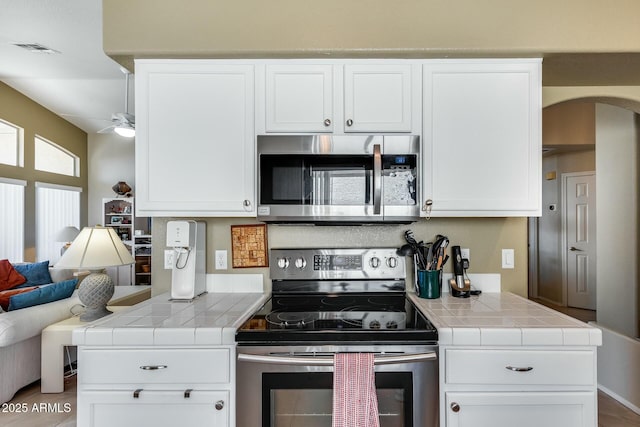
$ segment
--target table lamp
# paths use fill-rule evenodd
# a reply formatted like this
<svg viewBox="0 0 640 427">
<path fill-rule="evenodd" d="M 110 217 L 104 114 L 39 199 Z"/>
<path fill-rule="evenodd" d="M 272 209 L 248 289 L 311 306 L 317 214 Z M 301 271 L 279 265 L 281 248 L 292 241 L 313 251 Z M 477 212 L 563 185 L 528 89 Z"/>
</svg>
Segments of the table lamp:
<svg viewBox="0 0 640 427">
<path fill-rule="evenodd" d="M 78 235 L 80 231 L 77 227 L 73 226 L 66 226 L 59 231 L 56 235 L 56 242 L 65 242 L 60 251 L 60 255 L 63 255 L 64 253 L 69 247 L 73 241 Z"/>
<path fill-rule="evenodd" d="M 97 227 L 85 227 L 75 239 L 56 264 L 57 268 L 72 268 L 94 270 L 100 270 L 97 272 L 93 271 L 79 284 L 78 295 L 86 310 L 80 317 L 80 321 L 93 321 L 111 313 L 105 306 L 114 294 L 114 284 L 110 277 L 104 272 L 104 268 L 134 264 L 135 262 L 130 252 L 112 228 Z"/>
</svg>

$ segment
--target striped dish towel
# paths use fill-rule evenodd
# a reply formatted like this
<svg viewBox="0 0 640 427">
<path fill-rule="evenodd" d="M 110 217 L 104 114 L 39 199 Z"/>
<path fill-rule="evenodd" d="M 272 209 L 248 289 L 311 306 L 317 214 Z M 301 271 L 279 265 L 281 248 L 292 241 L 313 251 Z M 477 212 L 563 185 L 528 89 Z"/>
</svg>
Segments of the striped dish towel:
<svg viewBox="0 0 640 427">
<path fill-rule="evenodd" d="M 333 427 L 379 427 L 378 404 L 375 386 L 374 355 L 370 353 L 335 353 L 334 358 L 333 410 Z"/>
</svg>

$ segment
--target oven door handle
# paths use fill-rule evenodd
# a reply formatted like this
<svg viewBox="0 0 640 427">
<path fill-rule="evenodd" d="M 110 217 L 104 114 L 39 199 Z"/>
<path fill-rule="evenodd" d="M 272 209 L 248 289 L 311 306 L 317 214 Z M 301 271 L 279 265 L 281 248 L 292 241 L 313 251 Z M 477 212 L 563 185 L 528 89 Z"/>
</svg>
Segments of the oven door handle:
<svg viewBox="0 0 640 427">
<path fill-rule="evenodd" d="M 373 187 L 374 193 L 373 197 L 374 207 L 374 214 L 378 216 L 381 212 L 382 192 L 382 167 L 381 148 L 379 144 L 374 144 L 374 157 L 373 180 Z"/>
<path fill-rule="evenodd" d="M 252 354 L 244 354 L 238 354 L 238 361 L 257 363 L 282 364 L 300 366 L 333 366 L 334 362 L 334 357 L 309 357 L 258 355 Z M 374 365 L 389 365 L 396 364 L 415 363 L 433 360 L 437 360 L 437 356 L 436 352 L 421 353 L 392 356 L 386 356 L 374 357 Z"/>
</svg>

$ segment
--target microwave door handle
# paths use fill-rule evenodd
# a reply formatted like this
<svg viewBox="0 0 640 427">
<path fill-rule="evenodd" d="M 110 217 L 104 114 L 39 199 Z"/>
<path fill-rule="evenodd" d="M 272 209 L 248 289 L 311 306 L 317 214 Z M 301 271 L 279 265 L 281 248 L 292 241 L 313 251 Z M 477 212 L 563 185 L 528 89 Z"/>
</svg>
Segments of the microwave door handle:
<svg viewBox="0 0 640 427">
<path fill-rule="evenodd" d="M 238 360 L 245 362 L 294 365 L 299 366 L 333 366 L 334 362 L 334 357 L 320 357 L 282 356 L 243 354 L 238 354 Z M 374 357 L 374 365 L 381 365 L 400 364 L 422 362 L 432 360 L 437 360 L 437 356 L 435 352 L 428 352 L 424 353 L 388 356 Z"/>
<path fill-rule="evenodd" d="M 374 150 L 373 182 L 373 190 L 374 214 L 378 216 L 381 212 L 381 204 L 382 182 L 382 164 L 381 151 L 380 144 L 375 144 L 373 148 Z"/>
</svg>

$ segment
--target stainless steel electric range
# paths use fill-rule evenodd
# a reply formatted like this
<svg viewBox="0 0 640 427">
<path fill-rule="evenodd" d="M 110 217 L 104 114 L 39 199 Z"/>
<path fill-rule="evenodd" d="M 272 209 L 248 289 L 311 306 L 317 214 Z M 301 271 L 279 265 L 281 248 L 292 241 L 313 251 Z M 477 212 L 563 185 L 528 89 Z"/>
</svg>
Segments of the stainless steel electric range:
<svg viewBox="0 0 640 427">
<path fill-rule="evenodd" d="M 376 384 L 381 426 L 436 426 L 438 422 L 438 386 L 437 331 L 406 297 L 406 272 L 405 259 L 397 255 L 395 248 L 352 249 L 271 249 L 270 271 L 273 297 L 239 329 L 236 336 L 238 354 L 237 367 L 237 423 L 238 427 L 273 426 L 331 426 L 333 357 L 336 352 L 366 352 L 375 354 Z"/>
</svg>

